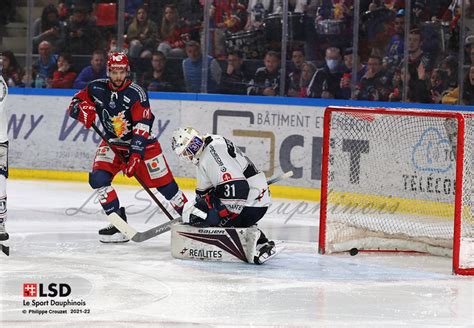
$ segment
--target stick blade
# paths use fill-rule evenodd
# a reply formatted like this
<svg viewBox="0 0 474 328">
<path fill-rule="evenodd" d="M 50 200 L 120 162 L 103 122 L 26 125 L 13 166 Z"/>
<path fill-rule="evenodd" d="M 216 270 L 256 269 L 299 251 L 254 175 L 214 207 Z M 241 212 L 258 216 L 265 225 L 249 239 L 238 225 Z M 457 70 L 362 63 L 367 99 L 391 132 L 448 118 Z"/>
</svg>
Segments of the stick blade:
<svg viewBox="0 0 474 328">
<path fill-rule="evenodd" d="M 137 234 L 137 230 L 132 227 L 126 222 L 115 212 L 114 212 L 106 216 L 110 223 L 111 223 L 121 232 L 130 239 L 134 240 L 133 239 L 133 237 Z"/>
</svg>

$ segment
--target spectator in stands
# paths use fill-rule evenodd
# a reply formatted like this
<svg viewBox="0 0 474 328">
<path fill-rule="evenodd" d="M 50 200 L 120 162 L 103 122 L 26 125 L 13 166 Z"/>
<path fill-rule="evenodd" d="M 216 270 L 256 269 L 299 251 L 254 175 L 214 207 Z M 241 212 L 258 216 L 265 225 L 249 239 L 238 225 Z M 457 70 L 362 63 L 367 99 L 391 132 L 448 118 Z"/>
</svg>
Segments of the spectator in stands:
<svg viewBox="0 0 474 328">
<path fill-rule="evenodd" d="M 214 8 L 212 12 L 211 20 L 215 23 L 215 27 L 224 28 L 228 31 L 234 33 L 240 31 L 246 25 L 247 19 L 247 13 L 245 4 L 241 1 L 235 0 L 226 1 L 228 0 L 218 0 L 213 2 Z"/>
<path fill-rule="evenodd" d="M 151 63 L 153 68 L 153 70 L 144 74 L 143 80 L 140 84 L 148 91 L 173 92 L 180 91 L 177 85 L 177 79 L 173 77 L 166 65 L 167 64 L 167 60 L 164 54 L 156 50 L 152 55 Z"/>
<path fill-rule="evenodd" d="M 398 11 L 396 16 L 394 20 L 394 30 L 395 34 L 391 37 L 388 45 L 386 51 L 384 61 L 384 69 L 387 71 L 391 71 L 397 67 L 401 62 L 403 58 L 404 54 L 404 33 L 405 27 L 404 8 Z"/>
<path fill-rule="evenodd" d="M 81 89 L 85 87 L 89 82 L 101 78 L 107 78 L 106 69 L 106 56 L 104 52 L 100 50 L 95 50 L 92 55 L 91 65 L 84 68 L 80 73 L 74 82 L 73 88 L 77 89 Z"/>
<path fill-rule="evenodd" d="M 42 41 L 38 47 L 39 58 L 34 62 L 32 71 L 33 75 L 34 83 L 34 87 L 39 88 L 45 88 L 47 85 L 47 80 L 52 78 L 54 72 L 57 68 L 57 56 L 53 54 L 53 49 L 51 44 L 47 41 Z"/>
<path fill-rule="evenodd" d="M 247 23 L 244 30 L 250 30 L 257 29 L 261 27 L 263 23 L 264 17 L 269 14 L 273 13 L 273 4 L 274 0 L 249 0 L 247 8 L 248 14 Z"/>
<path fill-rule="evenodd" d="M 441 69 L 434 69 L 430 77 L 430 88 L 429 90 L 431 94 L 431 98 L 433 103 L 441 103 L 442 97 L 446 91 L 448 87 L 448 81 L 447 76 L 448 76 L 446 71 Z"/>
<path fill-rule="evenodd" d="M 58 68 L 53 74 L 53 78 L 49 81 L 48 86 L 52 88 L 61 89 L 71 89 L 76 78 L 77 74 L 72 66 L 72 56 L 67 53 L 61 53 L 58 57 L 57 64 Z"/>
<path fill-rule="evenodd" d="M 458 85 L 458 60 L 456 56 L 450 55 L 441 61 L 439 67 L 447 72 L 447 79 L 448 87 L 453 89 L 457 87 Z"/>
<path fill-rule="evenodd" d="M 407 101 L 411 102 L 424 103 L 432 103 L 432 98 L 430 92 L 428 89 L 427 76 L 426 70 L 424 69 L 424 65 L 419 65 L 417 71 L 415 78 L 410 73 L 406 74 L 403 68 L 401 71 L 401 77 L 403 86 L 408 85 Z"/>
<path fill-rule="evenodd" d="M 189 27 L 186 21 L 180 19 L 175 5 L 166 5 L 165 8 L 160 30 L 162 42 L 158 45 L 158 50 L 164 53 L 168 57 L 184 57 L 184 53 L 185 43 L 190 40 Z"/>
<path fill-rule="evenodd" d="M 58 11 L 53 4 L 48 4 L 43 10 L 42 14 L 40 18 L 36 19 L 33 25 L 33 49 L 37 49 L 38 46 L 41 41 L 46 41 L 50 42 L 53 47 L 54 51 L 58 51 L 63 44 L 65 37 L 65 33 L 63 24 L 60 24 Z"/>
<path fill-rule="evenodd" d="M 426 72 L 430 72 L 433 68 L 433 62 L 429 56 L 423 52 L 422 47 L 422 37 L 421 33 L 419 29 L 412 29 L 408 37 L 409 69 L 410 76 L 410 80 L 416 80 L 418 76 L 418 69 L 421 64 Z"/>
<path fill-rule="evenodd" d="M 461 103 L 463 105 L 470 106 L 474 106 L 474 65 L 471 65 L 467 74 L 463 82 L 463 93 Z M 445 95 L 442 99 L 442 104 L 457 104 L 460 96 L 459 94 L 460 92 L 459 86 Z"/>
<path fill-rule="evenodd" d="M 20 65 L 19 65 L 15 56 L 12 51 L 3 51 L 3 53 L 1 54 L 3 62 L 3 69 L 2 74 L 4 79 L 10 87 L 24 87 L 24 83 L 22 82 L 22 78 L 24 73 Z"/>
<path fill-rule="evenodd" d="M 274 96 L 279 95 L 280 91 L 280 78 L 281 74 L 280 69 L 280 58 L 279 54 L 273 51 L 268 51 L 264 58 L 264 66 L 257 69 L 254 78 L 250 81 L 249 86 L 247 90 L 247 95 L 253 95 Z M 285 84 L 288 86 L 288 83 Z"/>
<path fill-rule="evenodd" d="M 402 101 L 403 91 L 403 87 L 402 72 L 401 68 L 395 68 L 393 71 L 392 77 L 390 81 L 390 86 L 389 88 L 391 91 L 389 95 L 389 101 L 392 102 L 400 102 Z"/>
<path fill-rule="evenodd" d="M 341 53 L 339 48 L 333 47 L 328 47 L 325 52 L 325 58 L 326 64 L 317 70 L 312 79 L 308 88 L 309 89 L 308 93 L 309 97 L 316 98 L 335 98 L 339 91 L 339 86 L 343 73 L 344 67 L 341 61 Z"/>
<path fill-rule="evenodd" d="M 299 97 L 300 91 L 300 83 L 302 71 L 302 65 L 305 61 L 305 57 L 304 50 L 300 49 L 292 50 L 292 56 L 291 63 L 288 69 L 288 78 L 290 84 L 288 90 L 288 96 L 293 97 Z"/>
<path fill-rule="evenodd" d="M 89 17 L 87 11 L 83 8 L 74 8 L 74 14 L 67 20 L 66 27 L 66 33 L 65 50 L 70 53 L 75 54 L 89 54 L 93 52 L 93 50 L 101 48 L 101 39 L 93 21 Z"/>
<path fill-rule="evenodd" d="M 190 41 L 186 43 L 185 50 L 188 58 L 184 59 L 182 63 L 184 77 L 187 92 L 192 92 L 197 93 L 201 92 L 202 68 L 202 64 L 203 60 L 202 56 L 201 47 L 199 43 L 195 41 Z M 209 56 L 207 58 L 208 70 L 207 91 L 210 93 L 215 93 L 220 82 L 221 70 L 219 63 L 213 57 Z"/>
<path fill-rule="evenodd" d="M 128 53 L 131 58 L 151 58 L 151 55 L 157 45 L 158 29 L 156 24 L 148 18 L 148 13 L 145 6 L 140 6 L 137 10 L 136 14 L 133 19 L 127 30 L 127 41 L 129 44 L 129 49 Z"/>
<path fill-rule="evenodd" d="M 14 0 L 2 0 L 0 3 L 0 25 L 6 25 L 10 22 L 13 21 L 15 15 L 16 5 Z"/>
<path fill-rule="evenodd" d="M 126 0 L 125 3 L 125 12 L 132 17 L 136 15 L 136 13 L 139 8 L 139 7 L 143 6 L 143 0 Z"/>
<path fill-rule="evenodd" d="M 351 99 L 352 87 L 353 58 L 353 48 L 348 48 L 344 50 L 344 57 L 343 74 L 340 81 L 340 90 L 336 98 L 343 99 Z M 367 66 L 361 63 L 359 55 L 356 56 L 357 60 L 356 64 L 357 74 L 356 80 L 358 84 L 367 71 Z"/>
<path fill-rule="evenodd" d="M 310 62 L 306 61 L 301 65 L 302 69 L 301 77 L 299 83 L 300 87 L 298 97 L 300 97 L 304 98 L 308 97 L 308 87 L 315 72 L 316 72 L 316 68 L 315 65 Z"/>
<path fill-rule="evenodd" d="M 244 66 L 243 55 L 241 51 L 230 51 L 227 56 L 227 66 L 226 70 L 222 72 L 221 81 L 221 92 L 227 94 L 234 94 L 247 95 L 247 86 L 249 82 L 249 79 Z"/>
<path fill-rule="evenodd" d="M 389 88 L 389 79 L 385 75 L 382 64 L 382 58 L 376 55 L 371 55 L 368 60 L 367 67 L 367 71 L 356 88 L 354 97 L 359 100 L 382 101 L 387 101 L 391 90 Z"/>
</svg>

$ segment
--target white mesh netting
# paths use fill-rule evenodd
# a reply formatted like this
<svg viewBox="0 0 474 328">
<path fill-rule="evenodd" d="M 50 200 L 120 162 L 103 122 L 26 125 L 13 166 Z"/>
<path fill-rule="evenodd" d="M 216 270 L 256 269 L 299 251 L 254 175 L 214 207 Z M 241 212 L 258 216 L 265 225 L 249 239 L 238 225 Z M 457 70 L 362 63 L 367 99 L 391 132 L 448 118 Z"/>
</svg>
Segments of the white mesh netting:
<svg viewBox="0 0 474 328">
<path fill-rule="evenodd" d="M 454 229 L 456 180 L 456 136 L 458 129 L 458 118 L 435 117 L 426 112 L 426 116 L 400 115 L 400 111 L 364 111 L 355 109 L 349 112 L 332 111 L 329 132 L 329 154 L 325 160 L 328 164 L 327 207 L 325 214 L 325 252 L 329 253 L 357 248 L 361 250 L 412 250 L 452 257 Z M 471 210 L 471 197 L 474 126 L 471 117 L 465 116 L 465 136 L 462 209 L 461 238 L 468 246 L 474 239 L 474 228 Z M 464 266 L 473 258 L 466 247 Z M 412 112 L 407 110 L 404 114 Z"/>
</svg>

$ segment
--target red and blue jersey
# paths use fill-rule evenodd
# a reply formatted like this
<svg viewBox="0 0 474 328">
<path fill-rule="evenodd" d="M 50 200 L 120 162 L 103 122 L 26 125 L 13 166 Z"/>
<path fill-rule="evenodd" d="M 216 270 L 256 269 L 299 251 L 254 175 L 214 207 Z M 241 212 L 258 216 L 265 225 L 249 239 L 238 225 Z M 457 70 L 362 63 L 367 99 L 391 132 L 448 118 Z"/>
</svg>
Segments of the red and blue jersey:
<svg viewBox="0 0 474 328">
<path fill-rule="evenodd" d="M 94 106 L 98 117 L 104 129 L 107 139 L 114 144 L 121 145 L 128 145 L 130 153 L 138 153 L 143 158 L 146 145 L 156 141 L 155 136 L 151 133 L 154 117 L 151 111 L 147 93 L 138 85 L 127 80 L 122 87 L 116 90 L 112 88 L 108 79 L 99 79 L 91 82 L 74 96 L 69 109 L 70 117 L 77 118 L 79 109 L 76 105 L 84 101 Z"/>
</svg>

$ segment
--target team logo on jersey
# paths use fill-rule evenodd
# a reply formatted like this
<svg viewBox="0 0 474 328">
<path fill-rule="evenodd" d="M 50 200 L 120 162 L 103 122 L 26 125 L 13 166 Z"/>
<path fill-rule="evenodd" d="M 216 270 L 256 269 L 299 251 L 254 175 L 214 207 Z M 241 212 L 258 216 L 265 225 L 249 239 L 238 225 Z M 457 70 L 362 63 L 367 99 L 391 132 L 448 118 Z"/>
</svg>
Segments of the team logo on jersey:
<svg viewBox="0 0 474 328">
<path fill-rule="evenodd" d="M 223 182 L 224 181 L 228 181 L 232 180 L 231 174 L 227 172 L 228 173 L 224 173 L 222 177 Z"/>
<path fill-rule="evenodd" d="M 143 115 L 142 113 L 143 118 L 148 120 L 151 119 L 151 110 L 150 108 L 146 108 L 144 109 L 143 110 Z"/>
<path fill-rule="evenodd" d="M 120 138 L 124 136 L 130 132 L 130 123 L 126 118 L 124 112 L 120 112 L 115 116 L 111 117 L 111 125 L 113 129 L 114 134 L 118 137 Z"/>
<path fill-rule="evenodd" d="M 114 109 L 116 108 L 116 104 L 114 100 L 118 100 L 118 96 L 117 92 L 112 92 L 111 94 L 110 103 L 109 101 L 109 106 L 110 108 Z"/>
</svg>

